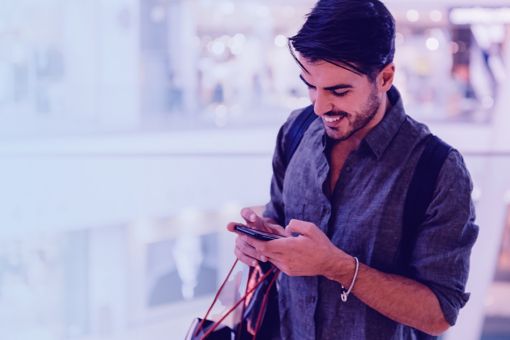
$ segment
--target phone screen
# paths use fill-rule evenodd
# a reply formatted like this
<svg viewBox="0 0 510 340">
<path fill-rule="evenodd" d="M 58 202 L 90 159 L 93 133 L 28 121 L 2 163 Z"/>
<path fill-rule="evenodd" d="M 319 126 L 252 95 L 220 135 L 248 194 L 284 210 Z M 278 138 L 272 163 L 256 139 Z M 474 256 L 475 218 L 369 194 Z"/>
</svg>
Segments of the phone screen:
<svg viewBox="0 0 510 340">
<path fill-rule="evenodd" d="M 261 231 L 242 225 L 235 225 L 234 229 L 237 231 L 254 238 L 259 240 L 266 241 L 274 240 L 283 237 L 283 236 L 276 234 Z"/>
</svg>

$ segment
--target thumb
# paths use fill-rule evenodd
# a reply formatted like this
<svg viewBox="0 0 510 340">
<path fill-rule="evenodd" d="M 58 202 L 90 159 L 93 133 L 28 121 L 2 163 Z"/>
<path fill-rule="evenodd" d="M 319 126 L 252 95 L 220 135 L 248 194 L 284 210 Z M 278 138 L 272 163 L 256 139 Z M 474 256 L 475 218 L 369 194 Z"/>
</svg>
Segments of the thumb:
<svg viewBox="0 0 510 340">
<path fill-rule="evenodd" d="M 241 211 L 241 215 L 244 220 L 245 218 L 245 220 L 250 227 L 254 227 L 258 229 L 265 229 L 264 226 L 264 220 L 259 216 L 255 213 L 255 211 L 250 208 L 243 208 Z"/>
<path fill-rule="evenodd" d="M 313 230 L 313 228 L 316 228 L 314 224 L 312 223 L 300 220 L 292 219 L 289 223 L 285 229 L 286 234 L 289 236 L 310 236 Z"/>
</svg>

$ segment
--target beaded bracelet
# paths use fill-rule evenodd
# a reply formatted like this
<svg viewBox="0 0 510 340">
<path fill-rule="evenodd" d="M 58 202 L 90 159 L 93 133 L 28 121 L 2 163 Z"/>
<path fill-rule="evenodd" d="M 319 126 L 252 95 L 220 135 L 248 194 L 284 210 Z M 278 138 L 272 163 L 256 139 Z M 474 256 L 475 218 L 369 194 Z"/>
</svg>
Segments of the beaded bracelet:
<svg viewBox="0 0 510 340">
<path fill-rule="evenodd" d="M 348 298 L 348 297 L 352 290 L 356 281 L 359 269 L 359 261 L 357 257 L 354 257 L 355 263 L 355 272 L 351 283 L 347 291 L 343 285 L 341 285 L 341 290 L 342 290 L 341 294 L 341 298 L 342 302 L 346 302 Z"/>
</svg>

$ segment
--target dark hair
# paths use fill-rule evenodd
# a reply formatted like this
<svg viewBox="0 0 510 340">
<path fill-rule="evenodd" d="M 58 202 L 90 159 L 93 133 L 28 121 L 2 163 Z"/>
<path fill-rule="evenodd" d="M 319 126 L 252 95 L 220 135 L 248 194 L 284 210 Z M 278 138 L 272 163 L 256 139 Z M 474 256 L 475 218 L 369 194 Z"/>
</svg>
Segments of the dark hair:
<svg viewBox="0 0 510 340">
<path fill-rule="evenodd" d="M 366 75 L 373 80 L 377 73 L 385 66 L 393 61 L 395 49 L 394 42 L 395 38 L 395 25 L 394 18 L 385 6 L 379 0 L 319 0 L 311 12 L 307 16 L 306 22 L 296 35 L 289 39 L 289 47 L 294 57 L 292 47 L 303 57 L 312 62 L 324 60 L 357 73 Z"/>
</svg>

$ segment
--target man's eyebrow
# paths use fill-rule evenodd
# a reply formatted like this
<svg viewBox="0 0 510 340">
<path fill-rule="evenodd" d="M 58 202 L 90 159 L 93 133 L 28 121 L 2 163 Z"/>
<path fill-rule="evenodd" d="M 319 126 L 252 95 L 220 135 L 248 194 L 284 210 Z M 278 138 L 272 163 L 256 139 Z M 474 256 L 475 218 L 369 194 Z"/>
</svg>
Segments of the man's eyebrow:
<svg viewBox="0 0 510 340">
<path fill-rule="evenodd" d="M 340 89 L 349 89 L 353 88 L 353 86 L 348 84 L 338 84 L 333 86 L 327 87 L 325 87 L 324 90 L 331 91 L 337 90 Z"/>
<path fill-rule="evenodd" d="M 323 90 L 332 91 L 340 89 L 349 89 L 353 88 L 353 86 L 348 84 L 337 84 L 337 85 L 326 87 Z M 307 82 L 302 75 L 299 75 L 300 79 L 309 87 L 314 88 L 316 87 L 312 85 Z"/>
</svg>

